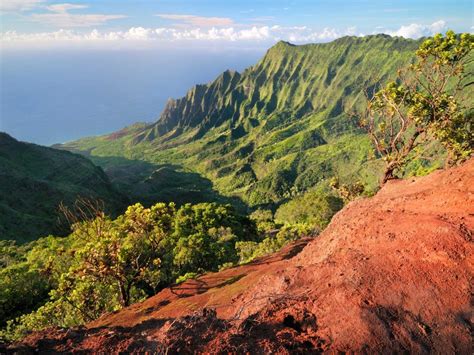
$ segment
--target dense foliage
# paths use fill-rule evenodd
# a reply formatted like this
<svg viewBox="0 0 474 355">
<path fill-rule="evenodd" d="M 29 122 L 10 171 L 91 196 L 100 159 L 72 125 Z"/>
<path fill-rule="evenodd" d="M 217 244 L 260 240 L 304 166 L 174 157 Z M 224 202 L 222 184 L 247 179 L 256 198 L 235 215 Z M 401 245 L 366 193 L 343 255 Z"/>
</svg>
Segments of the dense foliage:
<svg viewBox="0 0 474 355">
<path fill-rule="evenodd" d="M 343 207 L 343 200 L 339 197 L 329 192 L 323 188 L 317 188 L 309 191 L 301 195 L 295 197 L 289 201 L 281 205 L 276 212 L 275 217 L 276 220 L 293 224 L 302 223 L 308 224 L 319 228 L 322 230 L 329 223 L 332 216 Z"/>
<path fill-rule="evenodd" d="M 0 325 L 5 326 L 7 320 L 22 317 L 9 323 L 9 336 L 20 336 L 24 330 L 41 328 L 49 325 L 70 326 L 80 324 L 95 319 L 103 313 L 121 308 L 154 294 L 180 277 L 189 273 L 197 274 L 206 271 L 216 271 L 224 264 L 234 264 L 240 260 L 235 244 L 240 241 L 259 241 L 255 225 L 251 220 L 236 213 L 231 206 L 206 203 L 193 205 L 187 204 L 177 209 L 174 204 L 159 203 L 149 208 L 137 204 L 130 206 L 123 215 L 113 220 L 98 210 L 93 219 L 75 223 L 71 234 L 64 238 L 50 236 L 20 247 L 11 242 L 1 243 L 2 267 L 0 274 Z"/>
<path fill-rule="evenodd" d="M 0 287 L 0 326 L 3 338 L 14 339 L 22 336 L 28 331 L 53 326 L 69 327 L 82 324 L 95 319 L 105 312 L 113 311 L 149 297 L 170 284 L 178 283 L 208 271 L 214 271 L 248 261 L 275 251 L 304 235 L 315 235 L 328 224 L 332 216 L 341 206 L 340 201 L 332 205 L 329 200 L 322 198 L 313 206 L 316 217 L 303 220 L 298 218 L 291 224 L 275 221 L 272 211 L 266 210 L 255 211 L 250 218 L 238 214 L 231 205 L 222 205 L 214 203 L 186 204 L 178 208 L 174 203 L 159 203 L 147 208 L 138 203 L 129 207 L 123 215 L 113 219 L 93 207 L 91 213 L 83 213 L 93 217 L 73 224 L 71 234 L 66 237 L 49 236 L 18 247 L 14 242 L 1 242 L 0 247 L 1 256 Z"/>
</svg>

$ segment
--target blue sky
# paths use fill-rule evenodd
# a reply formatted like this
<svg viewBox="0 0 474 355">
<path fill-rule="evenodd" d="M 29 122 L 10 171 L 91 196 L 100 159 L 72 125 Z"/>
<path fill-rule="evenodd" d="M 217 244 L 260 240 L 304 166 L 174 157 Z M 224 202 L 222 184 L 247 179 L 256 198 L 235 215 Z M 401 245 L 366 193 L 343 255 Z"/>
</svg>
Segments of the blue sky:
<svg viewBox="0 0 474 355">
<path fill-rule="evenodd" d="M 359 35 L 382 33 L 414 38 L 444 31 L 449 28 L 459 32 L 473 31 L 473 0 L 394 1 L 290 0 L 241 0 L 237 1 L 207 0 L 140 0 L 136 1 L 116 0 L 64 1 L 36 0 L 1 0 L 0 7 L 2 45 L 13 44 L 39 45 L 63 42 L 70 43 L 95 43 L 102 42 L 110 44 L 118 42 L 141 43 L 158 43 L 172 45 L 216 42 L 251 45 L 260 44 L 265 45 L 280 39 L 299 43 L 328 41 L 344 35 Z"/>
</svg>

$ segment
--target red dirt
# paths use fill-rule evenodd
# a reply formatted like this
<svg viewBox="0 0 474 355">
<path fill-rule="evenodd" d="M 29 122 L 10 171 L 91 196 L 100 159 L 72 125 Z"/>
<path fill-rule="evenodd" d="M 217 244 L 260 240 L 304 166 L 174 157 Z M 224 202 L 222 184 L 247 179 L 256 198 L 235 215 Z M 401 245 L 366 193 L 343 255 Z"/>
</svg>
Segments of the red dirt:
<svg viewBox="0 0 474 355">
<path fill-rule="evenodd" d="M 474 249 L 474 158 L 462 166 L 444 171 L 438 171 L 426 177 L 390 182 L 373 198 L 356 200 L 337 214 L 330 225 L 318 238 L 302 240 L 276 254 L 247 265 L 204 276 L 200 278 L 166 290 L 147 300 L 116 313 L 106 315 L 82 328 L 70 330 L 53 329 L 29 335 L 21 344 L 15 344 L 10 348 L 25 351 L 148 352 L 234 352 L 269 353 L 344 351 L 359 352 L 472 353 Z"/>
</svg>

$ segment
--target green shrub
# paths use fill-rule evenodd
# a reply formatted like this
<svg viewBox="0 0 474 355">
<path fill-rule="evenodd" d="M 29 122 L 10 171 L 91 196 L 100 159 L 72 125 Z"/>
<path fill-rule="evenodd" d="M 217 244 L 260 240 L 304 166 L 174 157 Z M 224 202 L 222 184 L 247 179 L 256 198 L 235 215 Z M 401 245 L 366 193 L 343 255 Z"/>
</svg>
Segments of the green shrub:
<svg viewBox="0 0 474 355">
<path fill-rule="evenodd" d="M 238 251 L 240 259 L 240 263 L 247 263 L 258 257 L 264 256 L 276 252 L 286 245 L 306 235 L 314 235 L 314 230 L 308 224 L 295 224 L 291 225 L 287 224 L 282 227 L 276 234 L 267 236 L 259 243 L 252 241 L 238 241 L 235 246 Z"/>
<path fill-rule="evenodd" d="M 179 284 L 184 282 L 190 279 L 195 279 L 199 274 L 194 272 L 190 272 L 185 274 L 181 276 L 179 276 L 176 280 L 176 284 Z"/>
</svg>

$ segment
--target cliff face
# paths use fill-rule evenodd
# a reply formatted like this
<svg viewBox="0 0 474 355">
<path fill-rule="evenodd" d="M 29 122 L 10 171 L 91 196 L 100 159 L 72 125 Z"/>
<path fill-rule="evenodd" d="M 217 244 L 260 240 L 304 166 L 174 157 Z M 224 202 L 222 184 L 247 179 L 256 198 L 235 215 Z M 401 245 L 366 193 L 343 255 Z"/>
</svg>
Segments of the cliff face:
<svg viewBox="0 0 474 355">
<path fill-rule="evenodd" d="M 66 331 L 51 330 L 31 335 L 15 348 L 61 351 L 81 350 L 92 351 L 250 352 L 255 353 L 307 351 L 350 351 L 361 352 L 468 353 L 472 351 L 472 290 L 474 271 L 474 159 L 462 166 L 444 171 L 438 171 L 426 177 L 390 182 L 373 198 L 355 200 L 335 216 L 328 228 L 314 240 L 303 240 L 279 253 L 243 266 L 204 276 L 165 290 L 144 302 L 105 316 L 84 328 Z"/>
<path fill-rule="evenodd" d="M 171 131 L 176 130 L 175 135 L 179 135 L 185 129 L 194 128 L 200 125 L 203 129 L 221 124 L 224 117 L 229 113 L 228 106 L 235 106 L 239 104 L 238 100 L 237 93 L 233 91 L 237 86 L 241 76 L 238 72 L 226 71 L 210 84 L 204 85 L 197 85 L 190 90 L 185 97 L 169 100 L 157 123 L 150 128 L 146 130 L 139 136 L 135 138 L 135 144 L 143 140 L 153 140 Z"/>
</svg>

